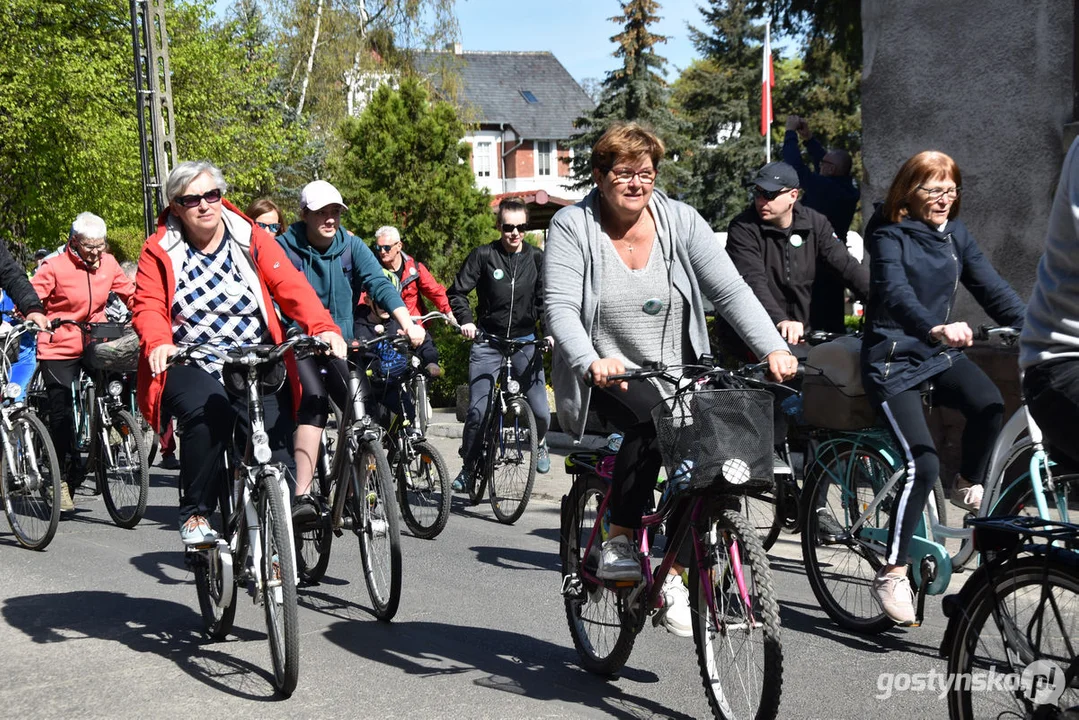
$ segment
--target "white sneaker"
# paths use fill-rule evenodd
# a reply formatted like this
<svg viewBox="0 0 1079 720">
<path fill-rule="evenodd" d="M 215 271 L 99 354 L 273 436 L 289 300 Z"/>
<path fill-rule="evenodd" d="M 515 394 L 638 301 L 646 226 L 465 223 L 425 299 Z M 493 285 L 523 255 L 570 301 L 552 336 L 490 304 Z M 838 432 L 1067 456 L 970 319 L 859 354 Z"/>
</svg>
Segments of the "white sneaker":
<svg viewBox="0 0 1079 720">
<path fill-rule="evenodd" d="M 602 547 L 599 566 L 596 574 L 599 578 L 609 580 L 641 580 L 641 567 L 637 551 L 628 536 L 618 536 L 603 542 Z"/>
<path fill-rule="evenodd" d="M 952 504 L 962 509 L 968 510 L 974 513 L 978 513 L 982 504 L 984 489 L 981 484 L 969 484 L 960 479 L 956 483 L 951 500 Z"/>
<path fill-rule="evenodd" d="M 216 541 L 217 535 L 210 525 L 205 517 L 198 515 L 193 515 L 181 526 L 180 531 L 181 538 L 184 544 L 190 546 L 200 545 Z"/>
<path fill-rule="evenodd" d="M 679 637 L 687 638 L 692 636 L 691 612 L 688 589 L 684 584 L 680 575 L 668 574 L 661 589 L 661 594 L 664 600 L 664 604 L 659 621 L 667 631 Z"/>
<path fill-rule="evenodd" d="M 872 594 L 886 615 L 894 622 L 903 626 L 910 626 L 917 622 L 913 602 L 913 594 L 907 575 L 899 575 L 885 574 L 876 576 L 872 582 Z"/>
</svg>

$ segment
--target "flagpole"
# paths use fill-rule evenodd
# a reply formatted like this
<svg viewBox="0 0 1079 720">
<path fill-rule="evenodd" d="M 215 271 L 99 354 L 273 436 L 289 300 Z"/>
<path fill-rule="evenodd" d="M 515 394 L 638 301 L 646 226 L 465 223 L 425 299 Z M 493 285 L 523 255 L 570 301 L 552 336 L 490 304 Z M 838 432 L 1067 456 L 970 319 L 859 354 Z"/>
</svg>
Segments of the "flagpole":
<svg viewBox="0 0 1079 720">
<path fill-rule="evenodd" d="M 767 124 L 766 139 L 766 163 L 771 163 L 771 140 L 770 123 L 773 117 L 772 106 L 771 87 L 770 83 L 772 80 L 770 70 L 771 61 L 770 44 L 770 19 L 766 23 L 766 34 L 764 48 L 765 55 L 764 59 L 764 72 L 769 82 L 768 83 L 765 92 L 766 99 L 764 111 L 764 119 Z"/>
</svg>

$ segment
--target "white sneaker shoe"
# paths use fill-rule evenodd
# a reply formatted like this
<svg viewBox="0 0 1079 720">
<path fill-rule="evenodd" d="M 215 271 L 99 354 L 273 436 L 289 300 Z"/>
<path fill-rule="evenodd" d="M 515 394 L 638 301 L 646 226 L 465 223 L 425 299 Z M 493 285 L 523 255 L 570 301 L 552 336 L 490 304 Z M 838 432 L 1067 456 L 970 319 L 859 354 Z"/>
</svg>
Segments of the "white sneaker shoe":
<svg viewBox="0 0 1079 720">
<path fill-rule="evenodd" d="M 196 546 L 216 542 L 217 535 L 205 517 L 198 515 L 192 515 L 180 528 L 181 541 L 187 546 Z"/>
<path fill-rule="evenodd" d="M 664 606 L 659 622 L 669 632 L 679 637 L 687 638 L 692 636 L 692 618 L 689 597 L 689 592 L 679 575 L 668 574 L 662 586 L 661 593 L 664 600 Z"/>
<path fill-rule="evenodd" d="M 962 509 L 968 510 L 974 513 L 978 513 L 982 504 L 984 489 L 981 484 L 969 484 L 965 481 L 958 478 L 951 500 L 952 504 Z"/>
<path fill-rule="evenodd" d="M 894 622 L 903 626 L 910 626 L 917 622 L 913 602 L 913 594 L 907 575 L 899 575 L 885 574 L 876 576 L 872 582 L 872 594 L 886 615 Z"/>
<path fill-rule="evenodd" d="M 599 567 L 596 574 L 599 578 L 609 580 L 631 580 L 635 581 L 641 579 L 641 566 L 637 551 L 629 537 L 625 536 L 618 536 L 605 541 L 602 545 Z"/>
</svg>

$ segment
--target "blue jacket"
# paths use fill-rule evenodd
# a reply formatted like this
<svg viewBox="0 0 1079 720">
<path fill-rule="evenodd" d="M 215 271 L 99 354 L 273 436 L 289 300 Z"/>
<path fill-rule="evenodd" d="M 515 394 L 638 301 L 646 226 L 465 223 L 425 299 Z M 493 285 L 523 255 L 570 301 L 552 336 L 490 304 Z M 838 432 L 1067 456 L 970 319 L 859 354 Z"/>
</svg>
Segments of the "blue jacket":
<svg viewBox="0 0 1079 720">
<path fill-rule="evenodd" d="M 870 258 L 870 291 L 861 356 L 863 376 L 867 391 L 880 403 L 939 374 L 948 368 L 961 351 L 938 343 L 929 337 L 934 326 L 961 320 L 952 315 L 960 282 L 997 323 L 1021 326 L 1026 307 L 1011 286 L 1000 276 L 983 254 L 963 222 L 950 219 L 941 232 L 919 220 L 907 218 L 898 223 L 886 224 L 878 210 L 869 223 L 867 252 Z"/>
<path fill-rule="evenodd" d="M 804 194 L 801 201 L 805 206 L 819 212 L 827 218 L 839 239 L 845 243 L 846 238 L 858 204 L 860 193 L 850 176 L 823 176 L 819 172 L 819 166 L 827 151 L 816 138 L 811 138 L 805 143 L 807 151 L 817 167 L 818 171 L 814 172 L 804 162 L 798 144 L 797 132 L 788 129 L 785 134 L 782 150 L 783 161 L 792 166 L 797 172 Z"/>
<path fill-rule="evenodd" d="M 346 340 L 352 339 L 355 307 L 363 290 L 370 292 L 381 306 L 391 312 L 404 305 L 400 295 L 383 272 L 380 264 L 371 251 L 359 238 L 340 227 L 329 247 L 321 252 L 309 244 L 306 238 L 306 225 L 302 220 L 291 225 L 277 240 L 294 264 L 301 270 L 327 309 Z"/>
</svg>

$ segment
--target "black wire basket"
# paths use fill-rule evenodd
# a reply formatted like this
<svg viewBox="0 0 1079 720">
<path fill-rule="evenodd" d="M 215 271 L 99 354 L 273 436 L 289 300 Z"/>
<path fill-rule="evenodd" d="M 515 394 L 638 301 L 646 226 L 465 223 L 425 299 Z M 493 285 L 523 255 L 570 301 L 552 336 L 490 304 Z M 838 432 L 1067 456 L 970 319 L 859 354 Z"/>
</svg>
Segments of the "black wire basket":
<svg viewBox="0 0 1079 720">
<path fill-rule="evenodd" d="M 764 390 L 748 389 L 704 389 L 694 392 L 686 392 L 667 399 L 652 409 L 658 440 L 669 482 L 683 484 L 691 489 L 714 488 L 722 492 L 739 494 L 767 489 L 773 486 L 773 396 Z"/>
</svg>

